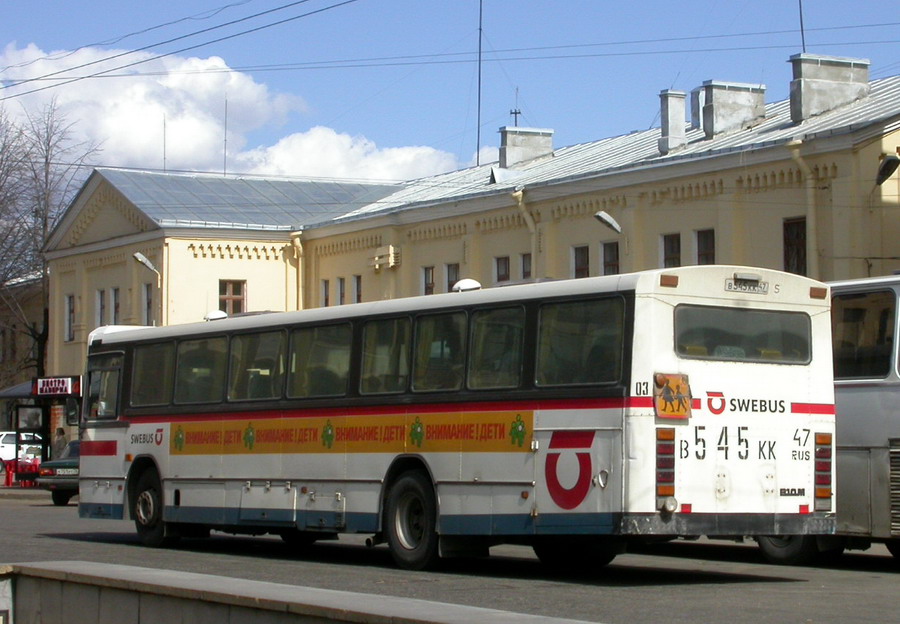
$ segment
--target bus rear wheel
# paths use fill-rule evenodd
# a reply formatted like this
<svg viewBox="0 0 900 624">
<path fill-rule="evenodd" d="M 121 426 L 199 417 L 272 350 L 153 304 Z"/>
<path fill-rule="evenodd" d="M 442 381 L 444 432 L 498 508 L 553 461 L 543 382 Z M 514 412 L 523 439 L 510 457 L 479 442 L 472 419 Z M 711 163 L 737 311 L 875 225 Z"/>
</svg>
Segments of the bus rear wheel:
<svg viewBox="0 0 900 624">
<path fill-rule="evenodd" d="M 819 551 L 816 537 L 811 535 L 788 535 L 784 536 L 757 536 L 757 541 L 764 558 L 770 563 L 781 565 L 804 565 L 810 563 L 819 556 Z"/>
<path fill-rule="evenodd" d="M 411 471 L 401 474 L 391 487 L 387 496 L 385 523 L 385 533 L 390 553 L 398 567 L 411 570 L 423 570 L 434 566 L 438 559 L 438 535 L 436 529 L 436 498 L 430 479 L 421 471 Z"/>
<path fill-rule="evenodd" d="M 163 519 L 162 490 L 158 474 L 151 469 L 142 473 L 137 482 L 133 504 L 133 515 L 137 532 L 143 544 L 150 547 L 160 547 L 170 545 L 177 540 L 176 536 L 166 535 L 166 525 Z"/>
</svg>

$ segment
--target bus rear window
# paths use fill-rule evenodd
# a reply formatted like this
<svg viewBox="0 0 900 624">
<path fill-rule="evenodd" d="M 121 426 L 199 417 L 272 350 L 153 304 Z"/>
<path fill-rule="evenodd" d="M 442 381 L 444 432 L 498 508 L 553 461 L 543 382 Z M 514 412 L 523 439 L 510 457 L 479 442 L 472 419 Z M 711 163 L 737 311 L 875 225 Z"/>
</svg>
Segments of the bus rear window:
<svg viewBox="0 0 900 624">
<path fill-rule="evenodd" d="M 740 361 L 795 364 L 809 363 L 811 356 L 811 321 L 806 313 L 750 309 L 682 305 L 675 308 L 675 344 L 678 355 L 683 357 L 723 361 Z"/>
</svg>

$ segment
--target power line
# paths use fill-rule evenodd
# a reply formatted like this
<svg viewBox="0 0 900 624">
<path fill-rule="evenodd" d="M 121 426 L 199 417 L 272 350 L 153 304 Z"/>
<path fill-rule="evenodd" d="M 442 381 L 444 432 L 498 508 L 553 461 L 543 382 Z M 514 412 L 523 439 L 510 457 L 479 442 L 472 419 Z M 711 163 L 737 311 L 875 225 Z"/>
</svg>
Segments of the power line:
<svg viewBox="0 0 900 624">
<path fill-rule="evenodd" d="M 63 82 L 22 92 L 14 95 L 0 98 L 0 102 L 16 97 L 22 96 L 91 78 L 99 77 L 118 70 L 124 69 L 156 60 L 169 56 L 192 50 L 277 26 L 359 1 L 360 0 L 346 0 L 335 4 L 295 16 L 222 37 L 151 57 L 84 76 L 66 79 L 62 78 Z M 44 78 L 113 59 L 147 49 L 154 46 L 146 46 L 137 50 L 123 53 L 79 66 L 57 71 L 40 78 Z M 175 41 L 213 30 L 255 17 L 251 16 L 234 22 L 207 29 L 172 39 L 164 43 Z M 264 12 L 269 13 L 283 8 L 308 2 L 310 0 L 298 0 L 297 2 Z M 4 85 L 1 89 L 6 89 L 37 80 L 38 79 L 30 79 L 9 85 Z"/>
<path fill-rule="evenodd" d="M 79 51 L 92 47 L 107 46 L 114 45 L 126 39 L 139 35 L 144 34 L 183 22 L 188 21 L 209 19 L 230 8 L 250 3 L 254 0 L 244 0 L 236 2 L 213 9 L 160 24 L 122 35 L 103 41 L 81 45 L 74 49 L 54 55 L 47 55 L 24 62 L 0 68 L 0 73 L 12 69 L 17 69 L 29 66 L 41 61 L 58 61 L 73 55 Z"/>
<path fill-rule="evenodd" d="M 0 86 L 0 91 L 30 82 L 61 80 L 57 84 L 0 98 L 0 101 L 91 78 L 156 76 L 160 75 L 282 71 L 319 69 L 381 67 L 413 65 L 433 65 L 475 62 L 470 51 L 462 52 L 328 60 L 299 63 L 286 63 L 197 70 L 141 72 L 122 74 L 110 74 L 116 71 L 247 34 L 357 1 L 349 0 L 325 8 L 217 39 L 95 73 L 73 77 L 51 78 L 56 75 L 117 58 L 124 55 L 210 31 L 225 25 L 215 27 L 128 52 L 7 85 Z M 797 34 L 797 30 L 758 31 L 758 32 L 632 40 L 583 44 L 573 44 L 502 49 L 493 51 L 494 56 L 489 62 L 548 60 L 572 58 L 586 58 L 720 52 L 794 48 L 794 44 L 755 46 L 742 46 L 655 50 L 600 53 L 534 55 L 501 57 L 496 55 L 528 53 L 532 52 L 703 40 L 766 36 L 782 34 Z M 807 30 L 824 32 L 897 26 L 900 22 L 818 28 Z M 816 47 L 868 45 L 900 43 L 900 40 L 831 42 L 819 43 Z M 301 0 L 297 2 L 228 23 L 231 24 L 283 8 L 310 1 Z"/>
</svg>

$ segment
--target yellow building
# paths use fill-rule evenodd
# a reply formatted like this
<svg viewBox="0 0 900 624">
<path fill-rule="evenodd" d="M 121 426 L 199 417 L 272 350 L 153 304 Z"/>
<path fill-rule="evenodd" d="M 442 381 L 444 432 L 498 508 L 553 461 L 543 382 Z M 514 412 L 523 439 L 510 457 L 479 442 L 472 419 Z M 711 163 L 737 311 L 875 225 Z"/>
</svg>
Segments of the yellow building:
<svg viewBox="0 0 900 624">
<path fill-rule="evenodd" d="M 81 371 L 86 334 L 101 323 L 194 322 L 236 300 L 240 311 L 312 307 L 447 291 L 458 278 L 471 277 L 488 286 L 523 280 L 558 279 L 700 263 L 730 263 L 788 270 L 827 280 L 885 274 L 900 268 L 900 176 L 891 170 L 900 159 L 900 76 L 869 81 L 867 61 L 802 54 L 791 57 L 790 99 L 766 104 L 765 86 L 707 80 L 690 94 L 666 90 L 660 93 L 661 127 L 555 150 L 550 129 L 501 127 L 499 162 L 393 186 L 360 184 L 253 180 L 253 184 L 294 184 L 306 191 L 277 198 L 239 191 L 248 181 L 222 177 L 95 171 L 56 229 L 46 247 L 51 269 L 51 342 L 48 369 L 54 375 Z M 147 257 L 158 274 L 133 259 L 136 251 Z"/>
</svg>

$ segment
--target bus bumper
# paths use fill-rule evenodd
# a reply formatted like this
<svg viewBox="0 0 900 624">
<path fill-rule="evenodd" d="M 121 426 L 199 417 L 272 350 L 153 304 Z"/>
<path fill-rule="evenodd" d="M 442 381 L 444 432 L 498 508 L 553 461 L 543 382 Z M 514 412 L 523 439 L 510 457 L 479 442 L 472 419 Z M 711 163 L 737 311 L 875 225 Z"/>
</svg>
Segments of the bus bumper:
<svg viewBox="0 0 900 624">
<path fill-rule="evenodd" d="M 834 514 L 706 514 L 701 513 L 679 514 L 657 514 L 625 514 L 622 519 L 619 532 L 624 535 L 719 536 L 792 535 L 830 535 L 836 532 L 836 519 Z"/>
</svg>

